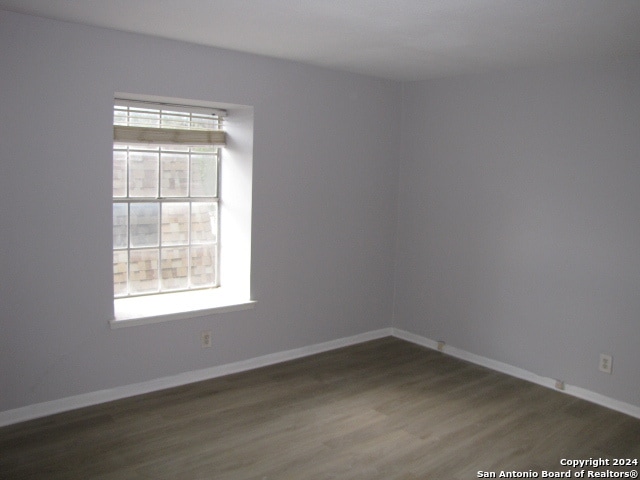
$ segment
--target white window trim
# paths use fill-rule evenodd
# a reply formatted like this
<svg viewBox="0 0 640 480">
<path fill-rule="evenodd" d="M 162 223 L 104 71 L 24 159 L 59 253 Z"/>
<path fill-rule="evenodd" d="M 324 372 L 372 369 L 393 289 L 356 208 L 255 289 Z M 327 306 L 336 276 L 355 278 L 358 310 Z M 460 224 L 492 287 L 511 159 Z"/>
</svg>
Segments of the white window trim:
<svg viewBox="0 0 640 480">
<path fill-rule="evenodd" d="M 220 170 L 220 232 L 220 286 L 216 288 L 179 292 L 164 293 L 147 296 L 118 298 L 113 300 L 114 310 L 110 323 L 111 328 L 135 326 L 189 318 L 194 318 L 228 312 L 252 309 L 256 302 L 250 295 L 252 190 L 253 152 L 253 107 L 229 104 L 205 103 L 204 106 L 224 109 L 228 114 L 225 120 L 227 142 Z M 154 102 L 173 102 L 177 99 L 135 96 Z M 116 93 L 117 98 L 127 98 L 126 94 Z M 182 100 L 185 104 L 194 103 L 187 100 Z"/>
</svg>

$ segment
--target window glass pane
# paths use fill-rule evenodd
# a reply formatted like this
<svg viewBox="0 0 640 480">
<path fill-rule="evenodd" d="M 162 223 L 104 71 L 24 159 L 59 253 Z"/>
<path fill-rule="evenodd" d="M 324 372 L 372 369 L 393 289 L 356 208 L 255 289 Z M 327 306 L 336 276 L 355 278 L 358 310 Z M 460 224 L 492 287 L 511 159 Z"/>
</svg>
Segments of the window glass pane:
<svg viewBox="0 0 640 480">
<path fill-rule="evenodd" d="M 130 247 L 144 247 L 157 246 L 159 239 L 158 222 L 159 224 L 159 205 L 152 203 L 134 203 L 130 205 Z"/>
<path fill-rule="evenodd" d="M 113 205 L 113 248 L 126 248 L 128 244 L 128 204 L 117 203 Z"/>
<path fill-rule="evenodd" d="M 190 125 L 189 114 L 187 113 L 173 112 L 163 111 L 161 121 L 162 127 L 169 128 L 174 128 L 189 129 Z"/>
<path fill-rule="evenodd" d="M 127 168 L 126 151 L 113 151 L 113 197 L 125 197 L 127 194 Z"/>
<path fill-rule="evenodd" d="M 129 197 L 149 197 L 156 198 L 158 193 L 158 172 L 159 154 L 155 152 L 129 152 Z"/>
<path fill-rule="evenodd" d="M 214 147 L 210 145 L 197 145 L 195 146 L 191 146 L 191 152 L 195 154 L 195 153 L 211 155 L 213 160 L 215 161 L 217 147 Z"/>
<path fill-rule="evenodd" d="M 189 202 L 183 202 L 175 203 L 164 203 L 162 207 L 162 245 L 187 245 L 189 241 Z"/>
<path fill-rule="evenodd" d="M 193 154 L 191 158 L 191 196 L 200 197 L 217 197 L 217 161 L 215 155 L 199 155 Z"/>
<path fill-rule="evenodd" d="M 119 107 L 115 107 L 114 110 L 114 125 L 127 125 L 128 123 L 128 117 L 126 108 Z"/>
<path fill-rule="evenodd" d="M 159 116 L 159 111 L 151 109 L 131 108 L 129 111 L 129 125 L 134 126 L 160 127 Z"/>
<path fill-rule="evenodd" d="M 162 174 L 161 189 L 161 196 L 166 197 L 186 197 L 188 194 L 188 184 L 189 156 L 185 154 L 175 154 L 163 153 L 161 156 Z"/>
<path fill-rule="evenodd" d="M 128 274 L 128 251 L 124 250 L 125 251 L 113 251 L 113 264 L 114 286 L 114 296 L 122 296 L 127 294 Z"/>
<path fill-rule="evenodd" d="M 184 289 L 188 288 L 189 254 L 189 247 L 181 248 L 162 248 L 161 255 L 162 274 L 161 285 L 162 290 L 167 290 Z"/>
<path fill-rule="evenodd" d="M 160 146 L 160 150 L 163 152 L 183 152 L 188 153 L 190 148 L 189 146 L 188 146 L 176 144 L 174 145 L 170 145 Z"/>
<path fill-rule="evenodd" d="M 130 289 L 131 293 L 148 293 L 158 291 L 159 280 L 158 269 L 158 249 L 147 249 L 143 250 L 134 250 L 130 252 Z"/>
<path fill-rule="evenodd" d="M 214 202 L 193 202 L 191 212 L 191 244 L 213 243 L 217 242 L 218 216 L 218 205 Z"/>
<path fill-rule="evenodd" d="M 191 122 L 192 129 L 207 130 L 218 130 L 218 118 L 213 116 L 207 117 L 201 116 L 197 116 L 193 115 Z"/>
<path fill-rule="evenodd" d="M 206 246 L 191 246 L 191 285 L 196 287 L 211 286 L 215 284 L 216 276 L 216 267 L 215 263 L 216 255 L 216 245 L 208 245 Z"/>
</svg>

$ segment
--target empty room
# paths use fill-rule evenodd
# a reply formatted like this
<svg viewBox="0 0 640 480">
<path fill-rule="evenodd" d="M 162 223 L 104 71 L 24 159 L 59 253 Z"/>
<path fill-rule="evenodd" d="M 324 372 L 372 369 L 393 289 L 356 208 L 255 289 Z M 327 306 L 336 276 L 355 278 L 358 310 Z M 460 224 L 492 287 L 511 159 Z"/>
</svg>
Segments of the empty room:
<svg viewBox="0 0 640 480">
<path fill-rule="evenodd" d="M 307 0 L 296 2 L 281 0 L 0 0 L 0 430 L 0 479 L 345 479 L 636 478 L 640 459 L 640 3 L 636 0 Z"/>
</svg>

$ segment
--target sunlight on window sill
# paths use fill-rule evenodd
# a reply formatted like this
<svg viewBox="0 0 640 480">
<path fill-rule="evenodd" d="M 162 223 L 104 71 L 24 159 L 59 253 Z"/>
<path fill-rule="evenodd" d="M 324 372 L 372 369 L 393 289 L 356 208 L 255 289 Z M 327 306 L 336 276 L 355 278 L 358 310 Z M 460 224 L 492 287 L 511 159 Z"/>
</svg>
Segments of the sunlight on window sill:
<svg viewBox="0 0 640 480">
<path fill-rule="evenodd" d="M 114 319 L 110 320 L 110 328 L 117 328 L 164 322 L 178 319 L 195 318 L 215 314 L 250 309 L 254 308 L 255 302 L 247 297 L 227 292 L 220 288 L 195 291 L 170 293 L 130 298 L 114 299 Z"/>
</svg>

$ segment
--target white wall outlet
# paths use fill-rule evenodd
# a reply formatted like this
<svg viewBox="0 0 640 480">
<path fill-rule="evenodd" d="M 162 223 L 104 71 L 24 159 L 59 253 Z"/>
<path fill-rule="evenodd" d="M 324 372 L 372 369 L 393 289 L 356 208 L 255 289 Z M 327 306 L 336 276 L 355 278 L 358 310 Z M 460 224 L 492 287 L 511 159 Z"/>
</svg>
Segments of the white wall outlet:
<svg viewBox="0 0 640 480">
<path fill-rule="evenodd" d="M 605 373 L 611 374 L 612 372 L 612 356 L 610 355 L 604 354 L 600 354 L 599 366 L 599 370 Z"/>
<path fill-rule="evenodd" d="M 443 341 L 438 341 L 437 343 L 437 347 L 438 351 L 443 352 L 445 347 L 445 342 Z"/>
<path fill-rule="evenodd" d="M 209 331 L 202 331 L 201 334 L 201 347 L 204 348 L 208 348 L 212 347 L 212 333 L 209 329 Z"/>
</svg>

